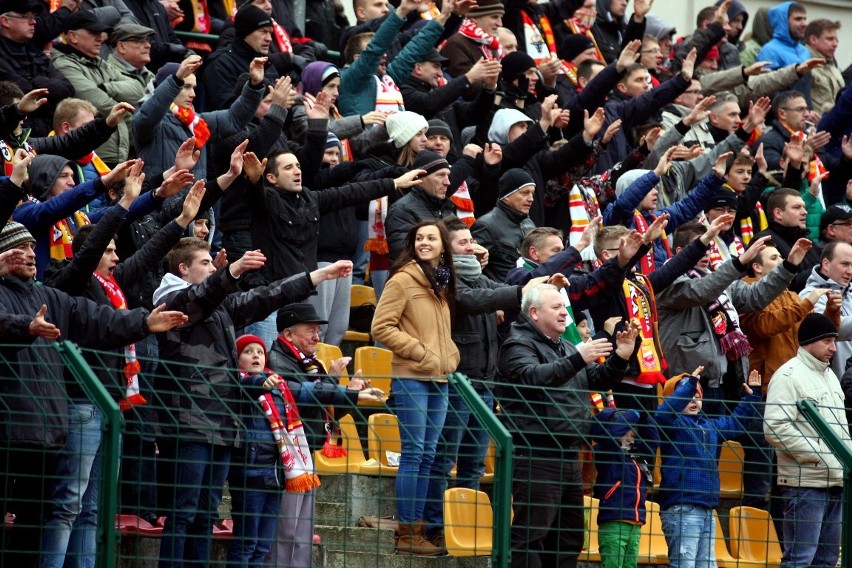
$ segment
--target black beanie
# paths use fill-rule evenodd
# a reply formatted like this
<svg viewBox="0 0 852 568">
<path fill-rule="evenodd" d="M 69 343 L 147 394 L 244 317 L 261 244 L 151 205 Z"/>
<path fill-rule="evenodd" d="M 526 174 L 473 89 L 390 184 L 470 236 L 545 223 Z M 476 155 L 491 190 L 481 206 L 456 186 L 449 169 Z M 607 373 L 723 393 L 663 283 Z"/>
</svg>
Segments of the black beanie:
<svg viewBox="0 0 852 568">
<path fill-rule="evenodd" d="M 435 135 L 442 135 L 448 138 L 451 142 L 455 140 L 449 125 L 445 121 L 438 119 L 433 119 L 428 121 L 428 128 L 426 132 L 427 137 Z"/>
<path fill-rule="evenodd" d="M 502 74 L 505 81 L 510 83 L 522 76 L 529 68 L 536 67 L 535 62 L 530 56 L 523 52 L 517 51 L 508 54 L 501 60 Z"/>
<path fill-rule="evenodd" d="M 273 25 L 272 18 L 261 9 L 253 5 L 249 5 L 241 8 L 237 13 L 234 20 L 235 33 L 238 38 L 242 39 L 258 29 L 266 27 L 270 27 Z"/>
<path fill-rule="evenodd" d="M 572 34 L 566 36 L 562 41 L 559 47 L 558 56 L 562 59 L 569 62 L 586 50 L 594 47 L 593 41 L 587 36 L 583 34 Z"/>
<path fill-rule="evenodd" d="M 513 168 L 506 171 L 500 178 L 498 184 L 498 188 L 499 200 L 507 197 L 526 186 L 535 185 L 535 181 L 527 171 L 519 168 Z"/>
<path fill-rule="evenodd" d="M 838 337 L 838 330 L 833 321 L 827 316 L 821 313 L 809 313 L 801 322 L 798 332 L 798 340 L 800 345 L 806 345 L 828 337 Z"/>
<path fill-rule="evenodd" d="M 712 198 L 707 202 L 704 208 L 705 212 L 718 207 L 729 207 L 735 210 L 738 208 L 737 195 L 734 191 L 723 187 L 716 191 Z"/>
<path fill-rule="evenodd" d="M 425 170 L 425 176 L 445 168 L 449 169 L 450 165 L 447 160 L 437 153 L 427 150 L 423 150 L 417 154 L 412 165 L 412 169 L 418 169 Z"/>
</svg>

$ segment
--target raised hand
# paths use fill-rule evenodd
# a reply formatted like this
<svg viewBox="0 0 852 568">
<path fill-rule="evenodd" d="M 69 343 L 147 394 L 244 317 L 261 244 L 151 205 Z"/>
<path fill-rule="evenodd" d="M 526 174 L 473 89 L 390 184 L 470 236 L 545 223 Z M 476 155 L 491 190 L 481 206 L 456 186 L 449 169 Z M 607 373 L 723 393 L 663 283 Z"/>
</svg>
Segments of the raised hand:
<svg viewBox="0 0 852 568">
<path fill-rule="evenodd" d="M 596 215 L 583 230 L 581 237 L 574 247 L 577 251 L 581 252 L 589 246 L 592 242 L 602 221 L 602 215 Z"/>
<path fill-rule="evenodd" d="M 138 160 L 129 160 L 119 164 L 109 172 L 100 177 L 105 187 L 109 187 L 114 184 L 123 182 L 129 173 L 132 167 Z"/>
<path fill-rule="evenodd" d="M 426 170 L 416 169 L 410 171 L 403 175 L 393 180 L 396 189 L 406 189 L 421 184 L 422 180 L 419 177 L 426 174 Z"/>
<path fill-rule="evenodd" d="M 361 117 L 362 121 L 365 125 L 385 124 L 388 114 L 384 112 L 380 111 L 372 111 L 367 113 Z"/>
<path fill-rule="evenodd" d="M 240 259 L 231 264 L 229 268 L 232 276 L 237 277 L 250 270 L 260 269 L 264 266 L 267 259 L 259 249 L 255 250 L 246 251 Z"/>
<path fill-rule="evenodd" d="M 715 218 L 706 229 L 704 234 L 699 239 L 706 245 L 708 245 L 717 238 L 719 234 L 733 223 L 735 219 L 735 214 L 726 213 Z M 742 256 L 740 258 L 742 261 Z"/>
<path fill-rule="evenodd" d="M 743 69 L 743 74 L 748 77 L 769 73 L 770 69 L 766 68 L 772 63 L 768 61 L 757 61 Z"/>
<path fill-rule="evenodd" d="M 317 94 L 313 105 L 306 105 L 306 113 L 309 119 L 329 119 L 331 104 L 331 95 L 323 91 L 317 92 Z"/>
<path fill-rule="evenodd" d="M 224 249 L 220 249 L 214 258 L 212 263 L 216 270 L 220 270 L 226 267 L 228 263 L 226 250 Z"/>
<path fill-rule="evenodd" d="M 732 2 L 730 0 L 726 0 L 717 7 L 715 14 L 715 21 L 725 27 L 729 25 L 728 11 Z"/>
<path fill-rule="evenodd" d="M 541 107 L 541 118 L 539 123 L 543 131 L 547 132 L 552 124 L 552 112 L 557 102 L 558 97 L 556 94 L 547 96 L 542 102 Z"/>
<path fill-rule="evenodd" d="M 616 63 L 616 68 L 619 73 L 624 72 L 629 66 L 638 61 L 641 54 L 641 40 L 632 40 L 624 47 L 620 54 Z"/>
<path fill-rule="evenodd" d="M 175 220 L 181 227 L 186 228 L 195 218 L 199 211 L 202 200 L 206 190 L 205 184 L 204 180 L 199 180 L 191 187 L 184 200 L 181 213 Z"/>
<path fill-rule="evenodd" d="M 784 155 L 786 155 L 788 164 L 796 168 L 800 167 L 804 159 L 805 147 L 803 138 L 799 136 L 791 136 L 790 140 L 785 145 Z"/>
<path fill-rule="evenodd" d="M 768 170 L 768 163 L 765 158 L 764 151 L 764 146 L 762 142 L 758 147 L 756 151 L 754 156 L 754 160 L 757 165 L 759 172 L 765 176 Z"/>
<path fill-rule="evenodd" d="M 315 270 L 310 273 L 312 281 L 315 285 L 323 281 L 329 280 L 333 280 L 351 275 L 353 268 L 353 263 L 349 260 L 339 260 L 334 263 L 325 267 Z"/>
<path fill-rule="evenodd" d="M 185 80 L 190 75 L 195 73 L 202 63 L 202 58 L 198 55 L 188 55 L 181 63 L 175 75 L 178 79 Z"/>
<path fill-rule="evenodd" d="M 654 170 L 654 174 L 659 177 L 663 177 L 667 173 L 671 163 L 672 157 L 677 147 L 672 147 L 668 149 L 662 154 L 659 160 L 657 165 Z"/>
<path fill-rule="evenodd" d="M 246 139 L 233 150 L 230 158 L 229 169 L 227 173 L 228 176 L 234 179 L 243 171 L 244 161 L 244 154 L 250 140 Z"/>
<path fill-rule="evenodd" d="M 127 211 L 134 201 L 140 194 L 145 175 L 142 171 L 144 164 L 143 160 L 137 160 L 131 167 L 124 181 L 124 189 L 119 204 Z"/>
<path fill-rule="evenodd" d="M 21 98 L 17 104 L 18 111 L 22 114 L 28 114 L 34 112 L 39 108 L 48 102 L 47 96 L 48 92 L 48 88 L 40 88 L 29 91 Z"/>
<path fill-rule="evenodd" d="M 284 108 L 289 109 L 292 105 L 293 98 L 290 96 L 293 92 L 292 81 L 289 76 L 285 76 L 279 78 L 276 82 L 272 91 L 272 103 L 280 106 Z"/>
<path fill-rule="evenodd" d="M 763 251 L 767 246 L 767 242 L 770 238 L 769 236 L 765 236 L 751 242 L 749 247 L 744 253 L 739 256 L 739 260 L 744 266 L 748 266 L 752 263 L 759 253 Z M 793 253 L 792 249 L 790 254 Z"/>
<path fill-rule="evenodd" d="M 640 144 L 644 143 L 646 148 L 650 151 L 655 147 L 656 143 L 662 135 L 662 128 L 656 127 L 648 131 L 645 136 L 640 139 Z"/>
<path fill-rule="evenodd" d="M 728 159 L 733 156 L 733 152 L 729 151 L 718 156 L 713 166 L 713 170 L 715 174 L 719 177 L 724 179 L 726 170 L 726 164 Z"/>
<path fill-rule="evenodd" d="M 645 16 L 649 13 L 653 5 L 654 0 L 634 0 L 634 22 L 640 23 L 644 20 Z"/>
<path fill-rule="evenodd" d="M 809 148 L 813 151 L 819 150 L 825 146 L 830 142 L 831 138 L 831 134 L 826 131 L 821 131 L 808 136 L 805 146 Z"/>
<path fill-rule="evenodd" d="M 443 0 L 440 15 L 436 19 L 442 26 L 446 24 L 447 20 L 452 16 L 454 11 L 456 8 L 456 0 Z"/>
<path fill-rule="evenodd" d="M 558 59 L 554 59 L 545 61 L 538 65 L 538 69 L 541 74 L 543 84 L 552 87 L 555 83 L 556 78 L 561 68 L 561 61 Z"/>
<path fill-rule="evenodd" d="M 701 99 L 683 120 L 684 125 L 690 126 L 707 118 L 709 114 L 709 109 L 714 105 L 717 99 L 712 95 Z"/>
<path fill-rule="evenodd" d="M 608 356 L 613 350 L 612 346 L 608 339 L 602 338 L 583 343 L 576 347 L 578 351 L 587 365 L 596 362 L 599 358 Z"/>
<path fill-rule="evenodd" d="M 609 143 L 615 135 L 621 128 L 622 123 L 622 119 L 620 118 L 614 121 L 608 126 L 603 135 L 601 139 L 601 143 L 605 145 Z"/>
<path fill-rule="evenodd" d="M 28 333 L 33 336 L 48 339 L 56 339 L 60 337 L 61 333 L 58 327 L 46 320 L 45 316 L 47 312 L 47 306 L 43 304 L 28 326 Z"/>
<path fill-rule="evenodd" d="M 159 333 L 167 331 L 188 321 L 188 316 L 181 312 L 177 311 L 165 311 L 166 304 L 161 304 L 152 310 L 147 319 L 148 330 L 153 333 Z"/>
<path fill-rule="evenodd" d="M 646 230 L 642 237 L 642 244 L 649 245 L 661 237 L 663 231 L 667 225 L 670 218 L 670 213 L 664 213 L 659 215 Z"/>
<path fill-rule="evenodd" d="M 605 121 L 605 113 L 603 107 L 598 107 L 590 117 L 588 110 L 584 110 L 584 125 L 583 138 L 587 143 L 592 141 L 600 131 Z"/>
<path fill-rule="evenodd" d="M 0 254 L 0 276 L 5 276 L 10 273 L 12 268 L 22 268 L 27 262 L 25 251 L 18 248 L 14 248 Z"/>
<path fill-rule="evenodd" d="M 626 326 L 625 331 L 617 332 L 615 336 L 616 342 L 616 354 L 623 359 L 629 359 L 636 347 L 636 340 L 639 334 L 639 324 L 635 321 L 630 321 Z"/>
<path fill-rule="evenodd" d="M 748 114 L 741 127 L 750 134 L 755 128 L 759 128 L 764 122 L 768 113 L 771 109 L 771 100 L 767 97 L 761 97 L 756 102 L 750 100 Z"/>
<path fill-rule="evenodd" d="M 181 144 L 175 156 L 174 166 L 179 170 L 187 170 L 192 171 L 200 158 L 200 150 L 196 150 L 196 140 L 194 136 L 191 136 Z"/>
<path fill-rule="evenodd" d="M 477 144 L 469 143 L 463 149 L 463 155 L 470 157 L 475 159 L 477 156 L 483 152 L 483 148 Z"/>
<path fill-rule="evenodd" d="M 762 379 L 760 374 L 756 369 L 752 369 L 749 375 L 746 383 L 743 383 L 744 392 L 748 395 L 754 394 L 753 388 L 758 388 L 762 386 Z"/>
<path fill-rule="evenodd" d="M 164 199 L 174 196 L 182 189 L 194 181 L 194 175 L 190 172 L 184 169 L 179 169 L 163 181 L 161 186 L 156 191 L 156 197 Z"/>
<path fill-rule="evenodd" d="M 795 266 L 799 266 L 804 259 L 807 253 L 813 246 L 813 242 L 809 239 L 805 238 L 801 238 L 796 241 L 787 256 L 786 261 Z"/>
<path fill-rule="evenodd" d="M 802 63 L 798 64 L 796 67 L 796 72 L 800 77 L 813 70 L 826 64 L 826 60 L 821 58 L 811 58 Z"/>
<path fill-rule="evenodd" d="M 687 82 L 691 81 L 694 75 L 694 70 L 696 62 L 697 56 L 697 52 L 694 47 L 687 55 L 684 59 L 682 64 L 681 73 L 683 77 Z"/>
<path fill-rule="evenodd" d="M 110 128 L 116 128 L 120 122 L 124 119 L 127 114 L 134 112 L 135 108 L 127 102 L 120 102 L 113 106 L 105 121 Z"/>
<path fill-rule="evenodd" d="M 630 262 L 635 256 L 643 243 L 642 235 L 639 234 L 637 230 L 632 230 L 627 236 L 622 238 L 618 255 L 618 263 L 621 268 L 626 268 Z"/>
<path fill-rule="evenodd" d="M 483 158 L 484 162 L 489 165 L 497 165 L 501 163 L 503 158 L 502 149 L 498 143 L 486 143 Z"/>
<path fill-rule="evenodd" d="M 252 86 L 256 87 L 263 82 L 265 70 L 265 65 L 269 57 L 255 57 L 249 65 L 249 75 Z"/>
<path fill-rule="evenodd" d="M 23 149 L 20 148 L 15 151 L 13 158 L 13 170 L 10 179 L 12 183 L 20 188 L 28 181 L 28 168 L 35 156 Z"/>
<path fill-rule="evenodd" d="M 243 159 L 243 170 L 249 181 L 253 184 L 257 183 L 261 178 L 266 167 L 267 163 L 267 159 L 265 157 L 261 162 L 253 152 L 245 152 Z"/>
</svg>

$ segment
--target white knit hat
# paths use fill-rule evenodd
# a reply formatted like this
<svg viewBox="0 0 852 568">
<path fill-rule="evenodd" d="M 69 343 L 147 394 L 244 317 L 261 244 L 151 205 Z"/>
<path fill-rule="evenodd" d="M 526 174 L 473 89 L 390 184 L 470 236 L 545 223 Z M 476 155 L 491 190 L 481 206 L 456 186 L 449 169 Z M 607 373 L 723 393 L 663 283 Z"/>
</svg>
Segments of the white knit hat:
<svg viewBox="0 0 852 568">
<path fill-rule="evenodd" d="M 419 131 L 428 129 L 429 125 L 426 119 L 421 115 L 417 113 L 408 111 L 402 111 L 389 115 L 385 124 L 389 137 L 393 142 L 396 148 L 403 148 Z"/>
</svg>

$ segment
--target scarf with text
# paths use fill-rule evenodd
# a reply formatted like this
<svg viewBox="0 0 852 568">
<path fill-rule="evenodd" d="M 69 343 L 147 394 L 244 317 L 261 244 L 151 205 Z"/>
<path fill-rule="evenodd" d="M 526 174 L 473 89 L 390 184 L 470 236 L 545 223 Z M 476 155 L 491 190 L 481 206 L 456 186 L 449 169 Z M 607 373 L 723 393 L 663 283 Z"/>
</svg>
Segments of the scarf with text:
<svg viewBox="0 0 852 568">
<path fill-rule="evenodd" d="M 656 241 L 647 253 L 639 262 L 640 272 L 646 275 L 656 270 L 655 259 Z M 648 229 L 649 225 L 640 211 L 638 209 L 634 211 L 634 220 L 636 229 L 640 234 L 644 234 Z M 659 240 L 661 241 L 666 252 L 667 258 L 672 258 L 672 253 L 671 248 L 665 231 L 663 231 Z M 652 222 L 657 219 L 655 215 L 650 214 Z"/>
<path fill-rule="evenodd" d="M 665 383 L 666 379 L 664 372 L 668 367 L 664 357 L 662 348 L 659 342 L 659 333 L 656 303 L 652 285 L 648 279 L 642 274 L 637 273 L 623 280 L 623 290 L 627 311 L 627 320 L 632 321 L 637 321 L 640 326 L 639 334 L 641 341 L 635 359 L 636 383 L 652 385 Z M 632 361 L 628 373 L 632 373 L 635 369 Z"/>
<path fill-rule="evenodd" d="M 398 87 L 387 73 L 386 74 L 381 77 L 374 75 L 377 90 L 376 95 L 376 102 L 374 110 L 389 113 L 393 113 L 405 110 L 403 98 L 401 93 Z"/>
<path fill-rule="evenodd" d="M 196 148 L 199 149 L 203 147 L 209 139 L 211 135 L 208 125 L 204 119 L 190 107 L 180 107 L 172 102 L 170 109 L 173 115 L 185 126 L 192 132 L 196 140 Z"/>
<path fill-rule="evenodd" d="M 542 63 L 558 57 L 554 35 L 549 19 L 544 15 L 538 18 L 538 22 L 534 22 L 525 10 L 521 10 L 524 32 L 524 40 L 526 48 L 526 52 L 534 61 L 538 65 Z"/>
<path fill-rule="evenodd" d="M 381 198 L 372 200 L 369 204 L 368 209 L 368 238 L 364 246 L 364 250 L 368 252 L 385 255 L 389 254 L 389 250 L 385 232 L 385 223 L 388 205 L 388 198 L 385 196 Z"/>
<path fill-rule="evenodd" d="M 753 350 L 749 343 L 748 338 L 740 331 L 738 313 L 725 292 L 723 292 L 718 298 L 703 307 L 726 358 L 731 361 L 735 361 L 743 357 L 747 357 Z M 704 274 L 692 268 L 687 274 L 690 278 L 697 279 L 703 278 Z"/>
<path fill-rule="evenodd" d="M 456 209 L 456 216 L 469 227 L 473 225 L 475 221 L 474 210 L 474 203 L 469 191 L 469 187 L 464 180 L 450 198 Z"/>
<path fill-rule="evenodd" d="M 74 236 L 80 227 L 90 224 L 90 220 L 83 211 L 78 211 L 65 218 L 61 219 L 52 226 L 49 238 L 49 244 L 50 258 L 55 260 L 62 261 L 73 258 L 73 251 L 71 245 Z M 39 200 L 29 195 L 28 200 L 34 203 L 42 203 Z"/>
<path fill-rule="evenodd" d="M 481 50 L 485 58 L 489 60 L 500 60 L 503 56 L 502 46 L 497 38 L 492 36 L 483 30 L 471 19 L 465 18 L 459 28 L 459 34 L 481 45 Z"/>
<path fill-rule="evenodd" d="M 124 347 L 125 364 L 123 371 L 125 382 L 125 397 L 119 401 L 120 411 L 126 411 L 135 406 L 148 404 L 140 390 L 139 375 L 141 368 L 136 356 L 135 344 L 132 343 Z M 111 305 L 117 310 L 128 310 L 125 295 L 112 274 L 107 279 L 97 273 L 92 273 L 109 299 Z"/>
</svg>

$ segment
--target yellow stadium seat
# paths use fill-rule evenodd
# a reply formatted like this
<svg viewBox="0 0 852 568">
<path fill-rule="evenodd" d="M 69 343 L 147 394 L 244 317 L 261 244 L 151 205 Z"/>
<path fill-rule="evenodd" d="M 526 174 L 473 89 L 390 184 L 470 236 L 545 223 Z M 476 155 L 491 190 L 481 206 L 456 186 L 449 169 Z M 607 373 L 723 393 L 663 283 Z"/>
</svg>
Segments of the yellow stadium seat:
<svg viewBox="0 0 852 568">
<path fill-rule="evenodd" d="M 654 502 L 646 501 L 646 523 L 642 527 L 640 535 L 639 556 L 638 564 L 668 564 L 668 548 L 662 529 L 659 505 Z"/>
<path fill-rule="evenodd" d="M 364 379 L 370 381 L 371 386 L 382 390 L 385 394 L 385 401 L 390 391 L 391 385 L 392 365 L 391 367 L 392 353 L 390 350 L 375 347 L 365 346 L 356 349 L 354 355 L 354 367 L 355 371 L 361 370 Z M 364 406 L 384 406 L 384 401 L 380 402 L 376 401 L 359 401 L 359 405 Z"/>
<path fill-rule="evenodd" d="M 369 416 L 367 437 L 368 443 L 368 461 L 360 466 L 359 471 L 363 475 L 382 476 L 395 476 L 399 467 L 389 465 L 388 452 L 398 455 L 401 451 L 401 444 L 398 423 L 396 416 L 384 413 L 377 413 Z"/>
<path fill-rule="evenodd" d="M 737 560 L 730 553 L 724 537 L 720 520 L 717 511 L 714 510 L 713 514 L 715 525 L 715 551 L 716 561 L 718 568 L 737 568 Z"/>
<path fill-rule="evenodd" d="M 377 300 L 374 288 L 368 286 L 353 284 L 350 290 L 350 308 L 356 308 L 362 305 L 367 304 L 377 305 Z M 370 343 L 372 339 L 370 333 L 351 330 L 347 330 L 344 335 L 343 341 L 358 343 Z"/>
<path fill-rule="evenodd" d="M 766 566 L 770 568 L 776 568 L 780 566 L 782 551 L 772 519 L 768 512 L 750 507 L 735 507 L 730 510 L 729 526 L 731 555 L 738 559 L 739 566 L 752 565 Z"/>
<path fill-rule="evenodd" d="M 492 551 L 493 529 L 493 515 L 490 501 L 486 493 L 465 488 L 452 488 L 445 491 L 444 496 L 444 529 L 445 545 L 450 556 L 489 556 Z"/>
<path fill-rule="evenodd" d="M 356 473 L 360 473 L 360 468 L 366 461 L 361 443 L 352 414 L 348 414 L 339 419 L 340 436 L 341 444 L 346 451 L 347 456 L 335 457 L 322 456 L 321 450 L 314 451 L 314 462 L 317 474 L 322 475 Z"/>
<path fill-rule="evenodd" d="M 343 354 L 340 347 L 334 345 L 322 343 L 317 343 L 316 356 L 320 361 L 328 372 L 333 361 L 342 358 Z M 344 368 L 339 377 L 339 384 L 346 386 L 349 384 L 349 379 L 348 370 Z"/>
<path fill-rule="evenodd" d="M 719 471 L 720 487 L 720 498 L 741 499 L 743 494 L 743 473 L 744 451 L 740 443 L 728 441 L 722 444 L 718 467 Z"/>
<path fill-rule="evenodd" d="M 590 496 L 584 495 L 584 506 L 589 512 L 588 519 L 589 517 L 588 528 L 589 534 L 588 547 L 580 553 L 579 560 L 583 562 L 599 563 L 601 560 L 599 549 L 598 528 L 597 520 L 598 514 L 599 500 Z"/>
</svg>

